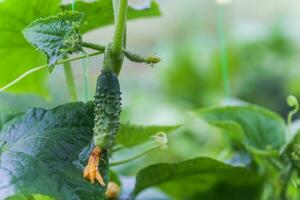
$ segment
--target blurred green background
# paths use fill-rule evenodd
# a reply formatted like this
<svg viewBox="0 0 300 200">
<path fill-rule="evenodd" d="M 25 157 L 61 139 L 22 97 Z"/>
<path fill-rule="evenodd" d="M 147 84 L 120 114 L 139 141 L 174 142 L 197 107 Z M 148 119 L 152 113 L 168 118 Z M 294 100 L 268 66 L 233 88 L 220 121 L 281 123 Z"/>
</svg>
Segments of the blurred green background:
<svg viewBox="0 0 300 200">
<path fill-rule="evenodd" d="M 280 114 L 285 118 L 289 110 L 286 101 L 287 95 L 292 94 L 300 98 L 300 60 L 299 31 L 300 33 L 299 16 L 300 2 L 292 0 L 266 0 L 262 1 L 252 0 L 235 1 L 222 7 L 225 12 L 221 13 L 220 6 L 211 0 L 159 0 L 162 12 L 162 17 L 137 20 L 128 22 L 128 34 L 127 48 L 145 55 L 156 54 L 163 60 L 153 68 L 126 61 L 120 75 L 123 103 L 122 121 L 140 124 L 155 124 L 160 125 L 185 123 L 184 127 L 170 136 L 169 147 L 164 153 L 154 152 L 150 155 L 135 161 L 131 164 L 116 169 L 124 175 L 132 175 L 144 166 L 160 161 L 177 161 L 202 155 L 206 155 L 221 159 L 227 143 L 218 132 L 197 119 L 193 115 L 193 110 L 205 107 L 227 103 L 233 103 L 239 100 L 256 104 L 266 107 Z M 17 94 L 4 93 L 0 94 L 0 111 L 14 110 L 23 111 L 30 107 L 52 107 L 70 101 L 62 67 L 57 67 L 48 80 L 49 95 L 45 98 L 30 94 Z M 219 16 L 223 17 L 223 32 L 226 44 L 229 72 L 229 81 L 231 98 L 225 98 L 224 85 L 222 78 L 220 48 L 220 34 L 217 21 Z M 93 99 L 96 79 L 101 67 L 102 56 L 88 58 L 89 100 Z M 112 39 L 114 27 L 110 26 L 103 29 L 95 30 L 84 35 L 84 40 L 101 44 L 106 44 Z M 84 101 L 84 90 L 83 61 L 76 61 L 71 64 L 75 74 L 77 91 L 80 100 Z M 118 153 L 113 157 L 117 159 L 133 154 L 129 151 Z M 140 149 L 146 148 L 141 145 Z"/>
<path fill-rule="evenodd" d="M 122 84 L 124 108 L 123 119 L 139 123 L 155 123 L 176 122 L 182 117 L 176 116 L 177 112 L 218 104 L 224 100 L 224 93 L 220 59 L 220 44 L 217 20 L 220 15 L 220 7 L 213 1 L 200 1 L 194 0 L 182 1 L 160 0 L 162 13 L 161 17 L 137 20 L 128 22 L 128 49 L 147 55 L 156 54 L 163 60 L 153 68 L 129 62 L 125 62 L 120 79 Z M 274 1 L 268 0 L 263 2 L 255 1 L 234 1 L 230 4 L 223 6 L 224 35 L 226 44 L 229 70 L 229 81 L 232 97 L 267 107 L 285 116 L 288 109 L 284 100 L 289 93 L 299 96 L 300 91 L 298 75 L 298 55 L 299 51 L 298 34 L 299 30 L 297 9 L 300 5 L 294 1 Z M 54 73 L 49 76 L 48 84 L 49 94 L 47 99 L 30 94 L 18 95 L 17 99 L 11 94 L 1 94 L 1 110 L 8 110 L 12 108 L 16 110 L 23 110 L 31 106 L 43 106 L 50 107 L 59 104 L 69 102 L 69 98 L 62 68 L 58 66 Z M 87 59 L 89 82 L 89 99 L 93 98 L 95 82 L 100 69 L 102 56 L 98 56 Z M 101 44 L 107 44 L 112 38 L 113 27 L 109 26 L 103 29 L 95 30 L 84 35 L 84 40 Z M 83 75 L 83 61 L 76 61 L 72 63 L 76 79 L 77 92 L 80 100 L 84 100 Z M 132 4 L 139 2 L 132 0 Z"/>
</svg>

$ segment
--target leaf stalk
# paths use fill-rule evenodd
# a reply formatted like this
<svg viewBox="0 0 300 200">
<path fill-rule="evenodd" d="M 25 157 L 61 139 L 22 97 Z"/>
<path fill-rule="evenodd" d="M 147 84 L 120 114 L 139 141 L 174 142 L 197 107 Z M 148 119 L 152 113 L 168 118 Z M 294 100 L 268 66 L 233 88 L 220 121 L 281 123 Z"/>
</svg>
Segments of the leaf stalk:
<svg viewBox="0 0 300 200">
<path fill-rule="evenodd" d="M 77 101 L 77 97 L 76 88 L 75 84 L 74 77 L 70 62 L 67 62 L 63 64 L 64 66 L 64 71 L 66 80 L 69 93 L 70 97 L 71 97 L 72 101 Z"/>
<path fill-rule="evenodd" d="M 113 72 L 119 75 L 123 62 L 124 56 L 122 50 L 123 52 L 124 42 L 126 41 L 125 34 L 126 27 L 127 13 L 128 0 L 121 0 L 118 2 L 115 1 L 117 0 L 113 0 L 114 6 L 114 11 L 115 19 L 117 19 L 117 21 L 115 21 L 115 29 L 113 41 L 112 52 L 114 57 L 113 68 Z M 115 8 L 119 9 L 116 12 Z"/>
<path fill-rule="evenodd" d="M 31 69 L 22 74 L 14 80 L 0 88 L 0 93 L 6 90 L 16 84 L 23 79 L 28 76 L 34 73 L 48 68 L 48 65 L 46 64 L 39 66 Z M 80 56 L 72 58 L 66 59 L 65 59 L 54 64 L 55 66 L 61 64 L 78 60 L 80 60 L 86 57 L 86 55 L 82 56 Z M 90 57 L 102 54 L 105 52 L 103 51 L 99 51 L 95 52 L 87 55 Z"/>
<path fill-rule="evenodd" d="M 151 148 L 147 150 L 146 150 L 143 152 L 127 159 L 123 160 L 110 163 L 111 166 L 116 166 L 120 165 L 125 164 L 132 161 L 137 159 L 153 151 L 161 148 L 161 146 L 156 146 Z"/>
</svg>

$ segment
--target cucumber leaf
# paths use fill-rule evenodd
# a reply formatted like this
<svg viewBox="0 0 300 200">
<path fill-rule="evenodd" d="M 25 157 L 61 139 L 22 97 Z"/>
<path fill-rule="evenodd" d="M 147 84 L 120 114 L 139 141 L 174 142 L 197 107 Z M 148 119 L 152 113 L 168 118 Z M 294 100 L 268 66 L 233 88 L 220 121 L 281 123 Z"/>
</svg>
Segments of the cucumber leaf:
<svg viewBox="0 0 300 200">
<path fill-rule="evenodd" d="M 29 198 L 34 195 L 38 194 L 48 196 L 55 199 L 81 199 L 92 200 L 104 198 L 105 189 L 98 184 L 92 184 L 87 180 L 82 177 L 82 171 L 87 162 L 88 157 L 92 149 L 91 143 L 93 135 L 93 108 L 92 103 L 85 104 L 81 103 L 71 103 L 48 110 L 37 108 L 32 109 L 27 112 L 23 116 L 13 123 L 7 123 L 13 119 L 13 116 L 4 118 L 0 134 L 0 173 L 1 177 L 0 186 L 0 199 L 4 199 L 15 196 L 24 196 Z M 107 155 L 103 155 L 104 162 L 101 163 L 100 170 L 106 182 L 108 181 L 108 159 Z"/>
<path fill-rule="evenodd" d="M 23 33 L 28 42 L 47 55 L 48 61 L 49 66 L 52 67 L 58 61 L 67 56 L 73 53 L 77 53 L 82 51 L 82 38 L 80 33 L 78 29 L 83 18 L 83 13 L 67 11 L 62 13 L 44 18 L 41 18 L 34 21 L 24 29 Z"/>
<path fill-rule="evenodd" d="M 25 39 L 22 34 L 22 30 L 35 19 L 55 14 L 59 11 L 60 0 L 7 0 L 3 1 L 0 1 L 0 11 L 1 15 L 0 20 L 0 58 L 0 88 L 10 82 L 23 73 L 32 68 L 46 63 L 46 58 L 40 53 L 35 50 Z M 47 95 L 47 90 L 45 86 L 45 80 L 47 73 L 45 70 L 40 72 L 36 73 L 29 76 L 20 83 L 8 89 L 8 91 L 17 92 L 36 93 L 40 95 Z"/>
<path fill-rule="evenodd" d="M 31 199 L 36 195 L 42 195 L 57 199 L 80 199 L 91 200 L 103 198 L 105 189 L 97 184 L 92 185 L 86 180 L 82 178 L 82 172 L 84 167 L 87 163 L 88 157 L 92 149 L 94 118 L 94 108 L 93 101 L 85 104 L 79 102 L 62 105 L 48 110 L 40 108 L 35 108 L 31 109 L 24 114 L 20 113 L 1 113 L 0 118 L 0 199 L 25 197 Z M 171 132 L 179 127 L 177 126 L 143 126 L 122 124 L 119 134 L 121 135 L 117 143 L 126 147 L 137 145 L 142 143 L 149 139 L 152 135 L 159 131 Z M 106 153 L 103 158 L 106 162 L 101 162 L 100 170 L 106 182 L 108 181 L 108 158 Z M 129 137 L 125 140 L 120 139 L 128 135 Z M 130 130 L 134 135 L 130 138 Z"/>
<path fill-rule="evenodd" d="M 258 106 L 252 105 L 248 105 L 246 106 L 239 106 L 219 107 L 203 109 L 197 112 L 199 117 L 211 124 L 232 134 L 236 136 L 235 139 L 240 138 L 240 135 L 243 135 L 241 141 L 248 149 L 255 153 L 264 154 L 274 153 L 278 154 L 278 152 L 285 143 L 285 124 L 282 118 L 278 115 L 264 108 Z"/>
<path fill-rule="evenodd" d="M 241 167 L 235 167 L 207 157 L 201 157 L 177 163 L 160 163 L 149 166 L 143 169 L 137 174 L 135 186 L 132 196 L 136 196 L 144 190 L 150 187 L 158 187 L 167 193 L 167 194 L 176 199 L 198 199 L 191 197 L 196 196 L 199 198 L 201 196 L 206 197 L 202 199 L 210 199 L 203 194 L 207 194 L 211 191 L 216 190 L 221 186 L 225 187 L 229 190 L 225 190 L 219 195 L 226 195 L 228 191 L 232 192 L 230 197 L 234 197 L 240 190 L 234 191 L 234 188 L 243 188 L 244 195 L 247 194 L 247 199 L 256 199 L 260 196 L 261 178 L 252 170 Z M 217 199 L 225 199 L 223 198 L 214 198 Z"/>
<path fill-rule="evenodd" d="M 77 11 L 84 12 L 86 16 L 84 22 L 80 28 L 80 31 L 83 33 L 108 25 L 113 24 L 114 20 L 112 0 L 96 0 L 91 2 L 81 1 L 76 1 L 75 8 Z M 128 20 L 149 17 L 159 16 L 160 14 L 159 6 L 156 2 L 152 1 L 149 7 L 145 7 L 142 9 L 136 9 L 132 7 L 128 6 L 127 17 Z M 69 4 L 60 7 L 64 10 L 70 10 L 72 6 Z"/>
</svg>

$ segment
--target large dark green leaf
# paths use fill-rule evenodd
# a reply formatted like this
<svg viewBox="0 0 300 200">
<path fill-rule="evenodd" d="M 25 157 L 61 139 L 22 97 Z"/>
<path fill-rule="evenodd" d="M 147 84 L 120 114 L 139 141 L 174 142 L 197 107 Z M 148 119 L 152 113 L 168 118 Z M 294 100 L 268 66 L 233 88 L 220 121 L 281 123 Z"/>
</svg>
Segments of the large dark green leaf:
<svg viewBox="0 0 300 200">
<path fill-rule="evenodd" d="M 49 196 L 58 200 L 73 199 L 80 199 L 91 200 L 102 199 L 105 188 L 97 184 L 93 185 L 86 180 L 82 178 L 82 173 L 83 167 L 87 162 L 88 156 L 92 148 L 91 143 L 93 134 L 92 130 L 93 124 L 93 108 L 92 103 L 85 104 L 81 103 L 73 103 L 60 106 L 50 110 L 40 109 L 32 109 L 16 122 L 7 124 L 10 121 L 15 118 L 13 116 L 1 118 L 2 126 L 0 134 L 0 174 L 1 178 L 0 185 L 0 199 L 4 199 L 15 195 L 19 195 L 29 197 L 35 194 L 40 194 Z M 107 155 L 103 155 L 106 162 L 102 162 L 100 171 L 107 182 L 108 176 Z"/>
<path fill-rule="evenodd" d="M 35 50 L 25 39 L 22 34 L 22 30 L 35 19 L 48 16 L 57 13 L 59 10 L 59 6 L 60 0 L 6 0 L 4 1 L 0 1 L 0 11 L 1 15 L 0 20 L 0 58 L 0 87 L 10 82 L 29 69 L 46 63 L 45 56 Z M 33 92 L 45 95 L 46 91 L 44 82 L 46 75 L 46 70 L 29 76 L 20 83 L 9 89 L 9 91 L 20 92 Z"/>
<path fill-rule="evenodd" d="M 243 142 L 247 148 L 254 151 L 258 153 L 266 153 L 277 152 L 284 145 L 285 141 L 285 126 L 284 122 L 282 118 L 276 114 L 264 108 L 252 105 L 246 106 L 218 107 L 213 108 L 203 109 L 198 112 L 199 116 L 206 121 L 211 124 L 216 126 L 229 132 L 237 138 L 243 135 Z"/>
<path fill-rule="evenodd" d="M 84 12 L 86 16 L 83 24 L 80 29 L 83 33 L 89 31 L 93 29 L 102 27 L 111 24 L 113 24 L 114 20 L 113 8 L 112 1 L 110 0 L 95 0 L 97 1 L 90 2 L 80 1 L 76 1 L 75 7 L 76 6 L 76 11 Z M 132 8 L 133 7 L 128 7 L 128 12 L 127 16 L 128 20 L 146 17 L 160 16 L 160 12 L 159 7 L 157 3 L 153 1 L 150 6 L 151 7 L 147 8 L 141 10 Z M 68 5 L 63 5 L 61 9 L 66 10 L 71 9 L 72 6 L 69 3 Z"/>
<path fill-rule="evenodd" d="M 70 54 L 80 52 L 82 49 L 81 45 L 82 39 L 78 29 L 80 24 L 83 19 L 83 13 L 67 11 L 66 12 L 60 13 L 56 15 L 45 17 L 47 18 L 41 18 L 34 21 L 24 29 L 23 33 L 28 42 L 47 55 L 48 59 L 48 63 L 50 66 L 55 64 L 59 60 Z"/>
<path fill-rule="evenodd" d="M 129 148 L 139 144 L 141 144 L 151 139 L 151 135 L 152 136 L 159 132 L 163 132 L 167 134 L 172 132 L 179 128 L 181 126 L 144 126 L 125 124 L 121 124 L 116 139 L 117 144 L 120 144 L 124 146 Z"/>
<path fill-rule="evenodd" d="M 232 188 L 243 188 L 243 191 L 250 195 L 248 199 L 258 199 L 260 192 L 260 179 L 257 174 L 250 170 L 242 167 L 235 167 L 215 160 L 210 158 L 202 157 L 177 163 L 164 163 L 152 165 L 141 170 L 137 175 L 135 187 L 133 194 L 135 196 L 147 188 L 155 186 L 160 188 L 176 199 L 182 199 L 194 196 L 194 195 L 199 196 L 217 188 L 222 185 L 231 189 L 232 193 L 232 197 L 234 197 L 235 193 Z"/>
<path fill-rule="evenodd" d="M 58 200 L 65 199 L 82 199 L 87 200 L 100 199 L 103 195 L 104 189 L 98 185 L 93 185 L 82 178 L 82 171 L 87 162 L 88 157 L 92 149 L 91 143 L 93 135 L 92 129 L 93 129 L 94 110 L 93 103 L 91 102 L 86 104 L 80 103 L 73 103 L 59 106 L 49 110 L 39 108 L 35 108 L 30 110 L 24 114 L 17 114 L 9 113 L 0 115 L 0 174 L 1 178 L 0 185 L 0 199 L 4 199 L 15 195 L 29 197 L 32 195 L 40 194 L 52 197 Z M 142 143 L 149 139 L 155 133 L 161 131 L 170 132 L 179 126 L 172 126 L 167 127 L 159 126 L 152 126 L 148 127 L 131 125 L 121 125 L 120 136 L 117 143 L 124 146 L 129 147 Z M 108 179 L 108 166 L 103 162 L 100 169 L 106 180 Z M 106 155 L 104 155 L 104 159 L 108 162 Z"/>
<path fill-rule="evenodd" d="M 0 119 L 0 132 L 4 126 L 8 126 L 10 124 L 14 122 L 20 117 L 22 117 L 23 113 L 19 113 L 7 112 L 3 112 L 2 114 L 1 112 Z"/>
</svg>

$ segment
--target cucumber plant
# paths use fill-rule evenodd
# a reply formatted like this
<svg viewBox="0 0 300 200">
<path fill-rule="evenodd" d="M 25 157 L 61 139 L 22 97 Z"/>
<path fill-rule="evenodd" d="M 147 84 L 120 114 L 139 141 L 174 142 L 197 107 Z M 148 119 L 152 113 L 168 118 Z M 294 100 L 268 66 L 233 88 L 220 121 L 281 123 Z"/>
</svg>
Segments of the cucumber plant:
<svg viewBox="0 0 300 200">
<path fill-rule="evenodd" d="M 297 98 L 288 96 L 288 105 L 294 108 L 288 116 L 287 123 L 276 113 L 256 105 L 217 106 L 193 111 L 193 119 L 205 121 L 208 126 L 217 128 L 222 135 L 226 145 L 219 155 L 208 157 L 202 155 L 192 158 L 188 155 L 179 155 L 168 150 L 159 153 L 164 157 L 157 162 L 139 168 L 132 183 L 126 183 L 115 166 L 124 165 L 132 165 L 137 168 L 133 161 L 155 150 L 171 148 L 181 149 L 184 143 L 179 136 L 185 133 L 188 128 L 184 121 L 181 125 L 151 126 L 134 125 L 120 122 L 121 106 L 121 90 L 126 93 L 126 88 L 121 87 L 118 79 L 124 58 L 134 62 L 154 65 L 161 60 L 155 56 L 143 56 L 126 49 L 126 24 L 129 19 L 151 16 L 158 16 L 160 12 L 157 2 L 150 1 L 149 6 L 143 9 L 136 9 L 128 5 L 127 0 L 96 0 L 92 2 L 78 1 L 65 5 L 58 0 L 6 0 L 0 3 L 0 36 L 0 55 L 8 55 L 5 59 L 0 61 L 0 73 L 5 73 L 4 65 L 14 65 L 16 71 L 26 71 L 12 82 L 7 82 L 11 77 L 9 73 L 3 81 L 7 83 L 0 90 L 36 92 L 42 94 L 44 75 L 35 72 L 50 73 L 63 63 L 70 95 L 76 101 L 75 82 L 69 63 L 73 61 L 104 54 L 103 64 L 99 63 L 98 77 L 94 99 L 88 102 L 76 102 L 60 105 L 52 109 L 34 108 L 22 113 L 0 113 L 0 199 L 19 200 L 38 200 L 55 199 L 59 200 L 132 199 L 152 199 L 157 197 L 151 196 L 142 196 L 143 191 L 152 187 L 158 188 L 166 194 L 163 198 L 181 199 L 298 199 L 300 195 L 298 191 L 299 152 L 299 131 L 292 131 L 292 118 L 299 108 Z M 115 23 L 113 39 L 107 46 L 84 41 L 82 35 L 89 30 Z M 139 153 L 123 160 L 115 161 L 113 156 L 129 149 L 136 149 Z M 12 52 L 8 47 L 12 44 L 20 45 L 18 49 Z M 181 158 L 173 162 L 166 162 L 168 156 Z M 180 145 L 168 144 L 169 135 L 173 141 L 179 141 Z M 90 55 L 85 52 L 86 48 L 94 50 Z M 41 65 L 28 69 L 32 65 Z M 30 86 L 35 81 L 34 87 Z M 74 54 L 78 56 L 69 57 Z"/>
</svg>

